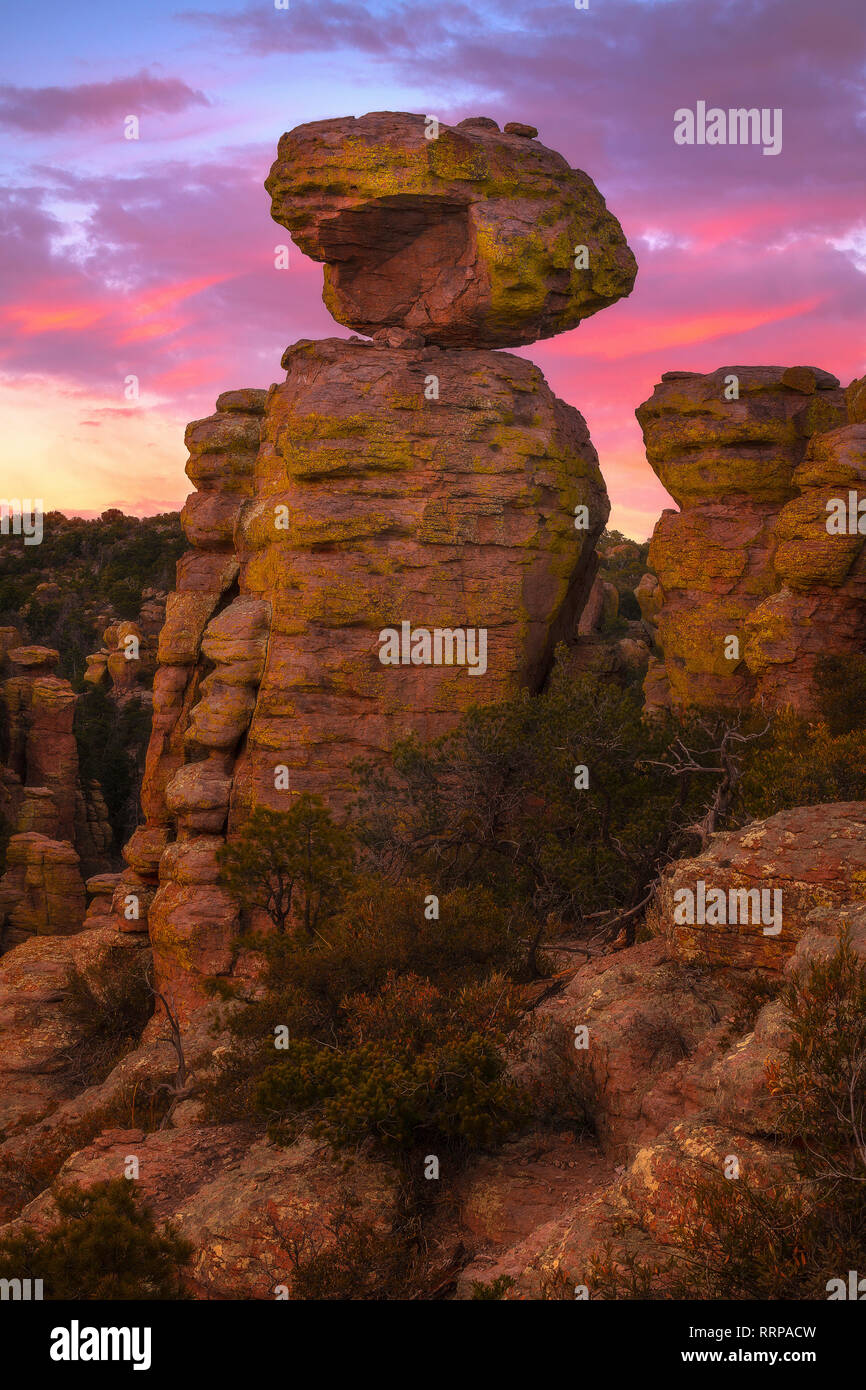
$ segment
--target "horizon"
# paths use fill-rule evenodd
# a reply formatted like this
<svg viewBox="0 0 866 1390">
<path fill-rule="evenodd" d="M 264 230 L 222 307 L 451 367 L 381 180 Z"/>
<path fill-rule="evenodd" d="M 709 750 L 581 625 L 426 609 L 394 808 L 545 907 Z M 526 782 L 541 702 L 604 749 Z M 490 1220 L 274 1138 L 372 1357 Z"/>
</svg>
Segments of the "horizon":
<svg viewBox="0 0 866 1390">
<path fill-rule="evenodd" d="M 0 375 L 8 447 L 0 488 L 5 496 L 43 496 L 45 509 L 92 519 L 114 506 L 135 517 L 180 509 L 191 487 L 184 473 L 183 427 L 209 414 L 220 391 L 282 380 L 278 359 L 287 345 L 304 337 L 348 337 L 321 303 L 322 269 L 292 246 L 289 271 L 274 269 L 274 250 L 288 235 L 271 220 L 263 184 L 282 132 L 309 121 L 375 110 L 417 111 L 451 125 L 472 114 L 533 123 L 543 142 L 593 178 L 632 246 L 640 266 L 633 294 L 567 333 L 513 351 L 537 363 L 555 392 L 585 415 L 613 505 L 609 526 L 642 542 L 671 500 L 647 463 L 634 411 L 666 371 L 772 364 L 821 366 L 847 383 L 866 369 L 861 325 L 866 301 L 866 215 L 852 173 L 862 155 L 864 33 L 858 0 L 837 0 L 829 7 L 735 0 L 721 12 L 707 0 L 605 0 L 582 11 L 566 4 L 440 5 L 433 15 L 414 1 L 349 10 L 336 0 L 324 4 L 175 6 L 156 0 L 138 21 L 97 0 L 82 17 L 53 0 L 37 17 L 22 16 L 8 45 L 14 81 L 0 86 L 6 255 L 0 288 L 4 341 Z M 767 159 L 760 147 L 676 144 L 674 112 L 700 105 L 782 111 L 782 148 Z M 123 397 L 130 375 L 139 379 L 138 402 Z M 123 136 L 130 114 L 139 120 L 138 140 Z"/>
</svg>

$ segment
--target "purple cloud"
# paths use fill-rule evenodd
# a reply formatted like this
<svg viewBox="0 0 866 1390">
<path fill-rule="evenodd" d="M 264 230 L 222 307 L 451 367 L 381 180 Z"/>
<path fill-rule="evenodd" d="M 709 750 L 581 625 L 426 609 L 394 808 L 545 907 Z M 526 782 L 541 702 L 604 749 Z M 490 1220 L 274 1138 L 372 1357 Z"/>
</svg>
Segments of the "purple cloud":
<svg viewBox="0 0 866 1390">
<path fill-rule="evenodd" d="M 53 133 L 71 126 L 96 126 L 123 119 L 127 114 L 158 113 L 172 115 L 194 106 L 210 106 L 207 96 L 176 78 L 161 78 L 144 70 L 129 77 L 66 87 L 19 87 L 9 84 L 0 85 L 0 128 L 15 129 L 32 134 Z"/>
</svg>

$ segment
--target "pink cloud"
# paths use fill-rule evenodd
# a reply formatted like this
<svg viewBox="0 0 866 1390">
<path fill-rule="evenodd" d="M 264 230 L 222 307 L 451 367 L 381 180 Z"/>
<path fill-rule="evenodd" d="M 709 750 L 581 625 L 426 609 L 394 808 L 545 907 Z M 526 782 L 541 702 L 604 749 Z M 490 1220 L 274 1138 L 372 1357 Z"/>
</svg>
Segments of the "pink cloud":
<svg viewBox="0 0 866 1390">
<path fill-rule="evenodd" d="M 635 249 L 640 268 L 634 295 L 568 334 L 520 351 L 540 365 L 554 389 L 587 416 L 616 512 L 644 535 L 668 500 L 647 464 L 633 412 L 667 368 L 706 370 L 736 362 L 814 363 L 846 379 L 863 372 L 866 278 L 851 255 L 837 249 L 863 220 L 861 187 L 864 38 L 861 0 L 836 0 L 823 8 L 797 0 L 670 0 L 660 4 L 607 0 L 581 13 L 562 0 L 531 6 L 512 0 L 488 7 L 409 0 L 384 14 L 337 0 L 293 0 L 290 15 L 250 4 L 233 14 L 187 15 L 197 28 L 182 82 L 137 74 L 164 113 L 195 107 L 208 117 L 200 154 L 137 165 L 134 173 L 87 173 L 75 146 L 66 160 L 36 167 L 0 211 L 5 254 L 0 276 L 4 374 L 46 373 L 89 399 L 118 397 L 117 416 L 132 414 L 119 397 L 128 372 L 161 404 L 140 408 L 169 421 L 208 414 L 220 389 L 280 380 L 279 354 L 299 337 L 345 336 L 321 304 L 321 270 L 293 250 L 290 272 L 274 271 L 273 247 L 288 237 L 270 221 L 263 181 L 283 127 L 308 118 L 303 95 L 257 126 L 256 142 L 219 151 L 214 137 L 250 129 L 249 73 L 302 73 L 293 61 L 326 62 L 334 115 L 378 104 L 383 85 L 406 95 L 401 105 L 455 121 L 474 113 L 533 122 L 543 140 L 595 179 Z M 673 111 L 700 98 L 719 105 L 780 106 L 784 109 L 784 151 L 771 159 L 752 148 L 678 149 L 672 139 Z M 53 131 L 53 121 L 113 120 L 137 109 L 125 77 L 87 86 L 5 91 L 19 129 Z M 171 483 L 122 482 L 115 491 L 158 502 L 185 490 L 180 431 L 176 451 L 161 464 Z M 197 92 L 208 51 L 229 72 L 240 50 L 241 88 L 221 87 L 218 110 Z M 62 201 L 86 207 L 74 261 L 62 245 Z M 99 439 L 111 436 L 110 408 L 85 407 L 88 420 L 105 421 Z"/>
<path fill-rule="evenodd" d="M 175 114 L 194 106 L 211 105 L 203 92 L 193 89 L 180 79 L 159 77 L 143 70 L 129 77 L 72 86 L 20 87 L 9 84 L 0 85 L 0 128 L 15 129 L 30 134 L 55 133 L 72 126 L 96 126 L 124 120 L 127 114 L 160 113 Z"/>
</svg>

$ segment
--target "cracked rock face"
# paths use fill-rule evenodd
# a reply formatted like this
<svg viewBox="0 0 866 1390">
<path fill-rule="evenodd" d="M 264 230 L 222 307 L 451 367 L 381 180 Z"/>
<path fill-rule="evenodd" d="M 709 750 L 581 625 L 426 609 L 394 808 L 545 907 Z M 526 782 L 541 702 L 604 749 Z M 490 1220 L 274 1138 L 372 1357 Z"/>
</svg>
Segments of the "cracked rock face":
<svg viewBox="0 0 866 1390">
<path fill-rule="evenodd" d="M 803 462 L 796 469 L 792 480 L 800 492 L 780 512 L 775 524 L 776 548 L 773 564 L 780 588 L 746 619 L 745 659 L 756 678 L 757 695 L 770 707 L 789 704 L 807 713 L 818 705 L 821 683 L 820 661 L 829 654 L 844 656 L 863 651 L 866 646 L 866 538 L 857 530 L 827 531 L 828 505 L 835 499 L 847 504 L 851 490 L 859 497 L 866 495 L 866 424 L 852 424 L 812 436 Z"/>
<path fill-rule="evenodd" d="M 675 957 L 687 962 L 696 961 L 780 971 L 796 949 L 813 911 L 862 899 L 866 882 L 866 803 L 850 802 L 792 808 L 736 831 L 714 834 L 707 849 L 695 858 L 676 861 L 665 870 L 659 897 L 660 914 Z M 729 896 L 723 911 L 685 912 L 686 899 L 676 897 L 678 890 L 696 891 L 700 880 L 707 894 L 714 888 Z M 769 921 L 770 913 L 757 914 L 757 899 L 730 898 L 731 889 L 736 893 L 753 891 L 779 892 L 779 921 Z M 772 909 L 773 899 L 767 896 L 764 906 Z M 679 920 L 693 914 L 695 921 Z"/>
<path fill-rule="evenodd" d="M 422 115 L 382 112 L 305 124 L 284 135 L 265 186 L 272 198 L 272 214 L 306 255 L 325 263 L 324 301 L 336 320 L 365 335 L 400 327 L 444 348 L 497 348 L 525 344 L 561 333 L 631 292 L 638 267 L 621 230 L 591 179 L 531 136 L 532 127 L 511 123 L 502 133 L 492 121 L 476 117 L 453 127 L 439 125 L 435 138 L 428 138 L 431 127 Z"/>
</svg>

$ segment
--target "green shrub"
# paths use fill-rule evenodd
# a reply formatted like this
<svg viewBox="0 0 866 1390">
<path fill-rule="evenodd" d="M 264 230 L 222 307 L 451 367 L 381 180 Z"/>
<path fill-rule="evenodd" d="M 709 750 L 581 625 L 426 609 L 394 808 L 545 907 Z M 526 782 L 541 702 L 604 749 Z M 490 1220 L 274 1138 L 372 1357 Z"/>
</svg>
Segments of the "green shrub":
<svg viewBox="0 0 866 1390">
<path fill-rule="evenodd" d="M 115 1300 L 162 1300 L 183 1298 L 181 1271 L 190 1260 L 193 1247 L 168 1224 L 159 1230 L 149 1209 L 141 1203 L 130 1181 L 120 1178 L 83 1188 L 73 1185 L 59 1189 L 53 1194 L 59 1220 L 47 1230 L 39 1232 L 26 1224 L 0 1240 L 0 1278 L 43 1279 L 46 1300 L 110 1299 Z"/>
<path fill-rule="evenodd" d="M 488 1147 L 501 1141 L 516 1124 L 524 1111 L 517 1088 L 506 1080 L 504 1059 L 490 1039 L 474 1034 L 463 1040 L 407 1051 L 408 1038 L 392 1043 L 368 1043 L 340 1051 L 307 1040 L 290 1044 L 283 1060 L 270 1068 L 256 1086 L 255 1105 L 269 1119 L 270 1136 L 290 1143 L 305 1122 L 313 1134 L 327 1139 L 335 1148 L 355 1147 L 369 1137 L 385 1152 L 405 1153 L 418 1147 L 443 1146 Z"/>
<path fill-rule="evenodd" d="M 825 722 L 811 723 L 788 711 L 773 716 L 769 738 L 749 752 L 743 776 L 738 820 L 763 819 L 780 811 L 798 806 L 866 799 L 866 729 L 834 734 Z"/>
<path fill-rule="evenodd" d="M 837 949 L 827 959 L 815 958 L 789 978 L 781 995 L 792 1037 L 782 1062 L 768 1065 L 768 1085 L 781 1104 L 780 1130 L 790 1141 L 804 1144 L 800 1166 L 806 1177 L 819 1181 L 851 1182 L 855 1188 L 866 1188 L 866 968 L 852 948 L 849 929 L 842 924 Z M 866 1190 L 861 1210 L 866 1216 Z"/>
<path fill-rule="evenodd" d="M 822 713 L 831 736 L 837 736 L 863 729 L 866 718 L 866 655 L 854 654 L 846 656 L 825 656 L 819 663 L 817 673 L 817 683 L 820 693 Z"/>
<path fill-rule="evenodd" d="M 519 999 L 509 975 L 526 953 L 512 918 L 482 889 L 461 889 L 441 896 L 438 917 L 425 916 L 426 884 L 408 882 L 398 885 L 368 881 L 348 895 L 340 911 L 313 936 L 277 934 L 246 939 L 261 959 L 261 998 L 235 1009 L 228 1020 L 234 1042 L 207 1089 L 207 1109 L 213 1119 L 267 1116 L 274 1132 L 290 1133 L 302 1122 L 315 1126 L 336 1144 L 352 1143 L 368 1132 L 385 1147 L 409 1146 L 411 1122 L 401 1118 L 392 1137 L 377 1108 L 376 1094 L 387 1094 L 419 1129 L 451 1134 L 459 1143 L 482 1142 L 482 1131 L 495 1129 L 494 1103 L 505 1102 L 509 1124 L 513 1118 L 512 1095 L 502 1080 L 501 1046 L 518 1025 Z M 275 1026 L 288 1028 L 291 1049 L 275 1051 Z M 461 1072 L 452 1083 L 441 1067 L 459 1063 Z M 364 1068 L 374 1067 L 377 1087 L 364 1085 Z M 402 1089 L 421 1087 L 414 1101 L 401 1101 Z M 451 1050 L 469 1045 L 464 1056 Z"/>
<path fill-rule="evenodd" d="M 256 908 L 268 915 L 278 932 L 282 933 L 299 923 L 308 937 L 313 935 L 320 921 L 331 913 L 340 894 L 351 882 L 355 850 L 350 834 L 335 823 L 319 797 L 303 793 L 285 813 L 256 807 L 238 834 L 219 849 L 218 856 L 222 881 L 240 906 L 248 912 Z"/>
<path fill-rule="evenodd" d="M 548 917 L 571 924 L 636 906 L 645 897 L 663 862 L 696 842 L 686 828 L 703 814 L 720 779 L 716 770 L 677 779 L 661 763 L 673 743 L 688 728 L 697 747 L 711 747 L 713 736 L 694 721 L 684 726 L 665 719 L 644 722 L 642 691 L 590 676 L 572 678 L 559 663 L 545 692 L 470 711 L 451 734 L 425 747 L 412 737 L 395 746 L 392 766 L 360 764 L 357 769 L 361 788 L 356 810 L 360 835 L 371 865 L 388 878 L 411 872 L 448 886 L 478 883 L 499 901 L 544 923 Z M 575 787 L 576 767 L 588 768 L 588 787 Z"/>
<path fill-rule="evenodd" d="M 505 1295 L 515 1284 L 514 1279 L 506 1275 L 501 1275 L 487 1284 L 477 1281 L 473 1281 L 471 1286 L 472 1290 L 471 1301 L 499 1301 L 504 1299 Z"/>
</svg>

